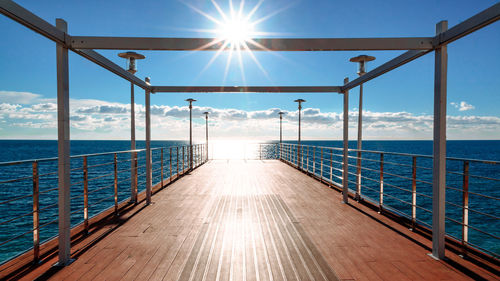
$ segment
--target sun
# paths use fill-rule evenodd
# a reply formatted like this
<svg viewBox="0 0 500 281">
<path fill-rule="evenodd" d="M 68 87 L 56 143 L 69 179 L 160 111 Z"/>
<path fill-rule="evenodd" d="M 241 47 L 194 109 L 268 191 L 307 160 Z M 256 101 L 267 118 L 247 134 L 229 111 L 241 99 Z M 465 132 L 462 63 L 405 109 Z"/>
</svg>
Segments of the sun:
<svg viewBox="0 0 500 281">
<path fill-rule="evenodd" d="M 225 21 L 217 28 L 217 37 L 222 40 L 228 42 L 233 45 L 235 45 L 239 48 L 245 43 L 252 39 L 254 32 L 254 25 L 246 18 L 239 15 L 236 15 Z"/>
<path fill-rule="evenodd" d="M 246 53 L 250 57 L 265 76 L 271 81 L 265 69 L 257 59 L 251 50 L 250 45 L 254 48 L 266 51 L 269 50 L 253 38 L 257 36 L 276 35 L 281 35 L 278 33 L 258 31 L 256 27 L 275 15 L 289 8 L 290 6 L 283 7 L 271 13 L 254 20 L 257 11 L 265 0 L 259 0 L 255 6 L 250 11 L 245 13 L 245 0 L 240 0 L 238 8 L 233 5 L 233 0 L 228 0 L 229 8 L 225 12 L 219 5 L 216 0 L 209 0 L 217 11 L 218 15 L 212 15 L 186 2 L 182 1 L 181 2 L 196 12 L 209 20 L 215 24 L 214 28 L 208 29 L 195 29 L 192 31 L 214 34 L 215 38 L 210 42 L 198 47 L 196 50 L 201 50 L 215 46 L 220 46 L 213 56 L 201 71 L 195 79 L 207 70 L 220 55 L 224 51 L 228 51 L 226 66 L 223 75 L 223 84 L 225 83 L 231 64 L 232 59 L 237 58 L 243 83 L 246 84 L 245 73 L 243 63 L 243 57 L 242 53 Z M 273 55 L 278 55 L 274 52 Z"/>
</svg>

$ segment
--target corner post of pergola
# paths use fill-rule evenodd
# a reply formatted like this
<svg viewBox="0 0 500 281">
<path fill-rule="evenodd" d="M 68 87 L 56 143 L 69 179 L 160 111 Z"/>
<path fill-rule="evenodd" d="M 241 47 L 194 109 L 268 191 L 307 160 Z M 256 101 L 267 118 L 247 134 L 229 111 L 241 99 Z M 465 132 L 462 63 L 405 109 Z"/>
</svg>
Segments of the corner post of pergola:
<svg viewBox="0 0 500 281">
<path fill-rule="evenodd" d="M 70 122 L 69 99 L 69 76 L 68 53 L 68 48 L 64 45 L 56 44 L 57 68 L 57 94 L 58 154 L 58 226 L 59 230 L 58 241 L 58 245 L 59 249 L 58 254 L 58 265 L 63 266 L 67 265 L 70 261 Z M 67 23 L 62 19 L 56 19 L 56 27 L 66 34 L 67 32 Z"/>
<path fill-rule="evenodd" d="M 434 117 L 433 140 L 433 190 L 432 223 L 432 256 L 437 259 L 443 259 L 445 255 L 445 204 L 446 182 L 446 127 L 447 95 L 447 44 L 439 45 L 435 50 L 435 67 L 434 90 Z M 438 37 L 447 30 L 448 25 L 448 21 L 441 21 L 436 26 L 436 34 Z"/>
<path fill-rule="evenodd" d="M 343 202 L 348 204 L 348 140 L 348 124 L 349 112 L 348 108 L 349 92 L 350 91 L 346 90 L 342 93 L 343 95 L 343 159 L 342 186 Z M 349 78 L 345 77 L 344 80 L 344 86 L 349 82 Z"/>
<path fill-rule="evenodd" d="M 145 89 L 145 110 L 146 132 L 145 131 L 146 139 L 146 205 L 149 205 L 151 203 L 152 187 L 152 158 L 150 140 L 151 142 L 151 131 L 150 108 L 150 96 L 151 92 L 150 89 Z M 149 84 L 150 81 L 148 77 L 146 77 L 146 82 Z"/>
</svg>

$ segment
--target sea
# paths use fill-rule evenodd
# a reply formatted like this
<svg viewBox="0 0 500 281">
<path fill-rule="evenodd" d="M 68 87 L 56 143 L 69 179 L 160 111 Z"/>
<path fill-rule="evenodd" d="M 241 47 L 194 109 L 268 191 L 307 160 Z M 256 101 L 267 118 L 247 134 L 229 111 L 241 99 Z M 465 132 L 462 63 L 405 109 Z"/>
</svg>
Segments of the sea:
<svg viewBox="0 0 500 281">
<path fill-rule="evenodd" d="M 363 141 L 363 149 L 378 152 L 363 154 L 362 187 L 362 195 L 364 199 L 378 204 L 380 185 L 380 152 L 384 152 L 384 208 L 404 216 L 411 217 L 412 211 L 412 157 L 393 153 L 417 154 L 417 223 L 427 227 L 431 226 L 432 194 L 432 159 L 424 156 L 432 155 L 432 141 Z M 33 162 L 27 162 L 14 165 L 0 164 L 0 265 L 33 248 Z M 500 165 L 470 161 L 469 185 L 469 217 L 468 240 L 470 245 L 498 258 L 500 254 Z M 87 157 L 88 164 L 89 217 L 94 216 L 114 205 L 114 152 L 130 150 L 130 141 L 73 140 L 71 144 L 71 156 L 94 154 Z M 48 241 L 57 235 L 57 161 L 53 159 L 39 162 L 40 242 Z M 451 160 L 447 162 L 446 231 L 448 235 L 460 240 L 462 236 L 462 215 L 463 161 Z M 209 142 L 209 158 L 214 159 L 269 159 L 278 157 L 276 141 L 259 142 L 226 140 Z M 0 140 L 0 159 L 4 162 L 57 157 L 57 140 Z M 341 150 L 333 150 L 333 156 L 328 148 L 342 148 L 342 141 L 317 141 L 309 140 L 300 142 L 310 147 L 310 170 L 328 179 L 331 168 L 333 182 L 339 183 Z M 161 181 L 162 161 L 164 178 L 177 172 L 177 164 L 182 165 L 183 150 L 177 147 L 188 145 L 188 141 L 152 141 L 153 155 L 153 184 Z M 500 140 L 454 141 L 447 141 L 447 157 L 500 161 Z M 75 226 L 83 222 L 83 157 L 74 157 L 71 161 L 71 225 Z M 116 153 L 117 161 L 118 202 L 128 201 L 130 194 L 130 153 Z M 138 191 L 145 190 L 145 153 L 140 151 L 138 165 Z M 350 159 L 349 188 L 355 190 L 356 152 Z M 312 151 L 312 146 L 324 147 L 323 166 L 318 162 L 321 157 L 319 148 Z M 145 141 L 137 141 L 136 148 L 145 148 Z M 348 147 L 355 149 L 358 144 L 353 140 Z M 203 155 L 197 153 L 195 158 L 199 160 Z M 185 166 L 188 151 L 184 151 Z M 317 164 L 312 165 L 313 153 Z M 296 141 L 283 141 L 288 144 Z"/>
</svg>

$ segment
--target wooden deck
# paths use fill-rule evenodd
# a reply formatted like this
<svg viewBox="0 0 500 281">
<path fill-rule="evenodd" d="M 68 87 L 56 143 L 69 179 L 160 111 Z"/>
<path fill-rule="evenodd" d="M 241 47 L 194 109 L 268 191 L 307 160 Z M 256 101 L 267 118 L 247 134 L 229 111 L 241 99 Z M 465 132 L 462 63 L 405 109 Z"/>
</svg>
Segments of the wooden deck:
<svg viewBox="0 0 500 281">
<path fill-rule="evenodd" d="M 287 165 L 276 160 L 260 161 L 211 161 L 154 195 L 153 204 L 138 212 L 126 222 L 80 255 L 72 264 L 52 274 L 50 278 L 56 280 L 279 280 L 467 280 L 471 278 L 448 263 L 435 260 L 427 255 L 429 251 L 427 242 L 415 243 L 414 234 L 358 203 L 342 204 L 340 193 Z M 481 271 L 482 276 L 493 279 L 499 277 L 486 273 Z M 474 270 L 473 264 L 467 267 Z"/>
</svg>

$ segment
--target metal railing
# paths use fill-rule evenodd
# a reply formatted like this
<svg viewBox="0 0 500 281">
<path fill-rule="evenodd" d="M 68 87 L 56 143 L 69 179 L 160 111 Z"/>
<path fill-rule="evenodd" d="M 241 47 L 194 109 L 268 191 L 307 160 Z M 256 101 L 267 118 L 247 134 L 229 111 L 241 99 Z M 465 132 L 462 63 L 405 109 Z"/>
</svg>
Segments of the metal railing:
<svg viewBox="0 0 500 281">
<path fill-rule="evenodd" d="M 0 163 L 0 265 L 28 251 L 33 250 L 33 260 L 37 261 L 40 257 L 40 245 L 45 242 L 57 236 L 58 208 L 58 181 L 57 158 L 46 158 Z M 71 156 L 71 227 L 83 224 L 84 232 L 89 233 L 89 219 L 111 209 L 118 215 L 120 203 L 128 201 L 132 203 L 137 203 L 137 194 L 146 189 L 146 149 L 132 150 Z M 193 145 L 193 163 L 191 168 L 189 146 L 161 147 L 151 149 L 152 160 L 152 185 L 163 187 L 179 176 L 201 165 L 207 161 L 205 151 L 205 144 Z"/>
<path fill-rule="evenodd" d="M 424 155 L 364 150 L 348 149 L 348 162 L 349 170 L 347 180 L 350 193 L 358 200 L 366 200 L 378 206 L 380 212 L 387 211 L 405 217 L 409 220 L 411 230 L 423 225 L 431 230 L 432 218 L 432 156 Z M 462 253 L 466 255 L 470 246 L 497 259 L 500 255 L 500 218 L 498 205 L 500 198 L 500 161 L 492 161 L 447 157 L 446 216 L 446 235 L 461 244 Z M 280 159 L 285 162 L 301 170 L 314 176 L 323 182 L 342 187 L 343 165 L 342 148 L 327 147 L 282 143 L 280 147 Z"/>
</svg>

